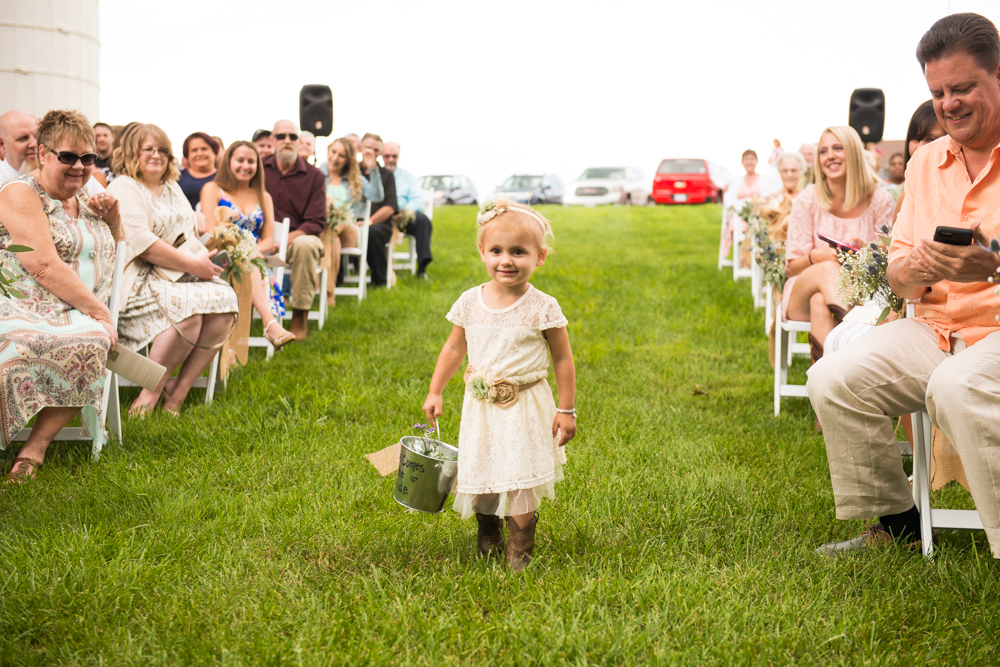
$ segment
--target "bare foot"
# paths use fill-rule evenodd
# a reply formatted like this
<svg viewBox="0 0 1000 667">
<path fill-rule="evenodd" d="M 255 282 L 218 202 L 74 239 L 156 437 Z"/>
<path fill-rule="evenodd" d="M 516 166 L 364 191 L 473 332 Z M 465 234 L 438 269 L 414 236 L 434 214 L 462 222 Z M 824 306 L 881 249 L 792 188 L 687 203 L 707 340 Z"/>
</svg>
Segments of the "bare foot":
<svg viewBox="0 0 1000 667">
<path fill-rule="evenodd" d="M 164 399 L 162 407 L 164 411 L 175 417 L 179 415 L 181 407 L 186 397 L 186 392 L 184 396 L 175 396 L 173 390 L 176 384 L 176 378 L 172 378 L 167 381 L 163 391 Z"/>
</svg>

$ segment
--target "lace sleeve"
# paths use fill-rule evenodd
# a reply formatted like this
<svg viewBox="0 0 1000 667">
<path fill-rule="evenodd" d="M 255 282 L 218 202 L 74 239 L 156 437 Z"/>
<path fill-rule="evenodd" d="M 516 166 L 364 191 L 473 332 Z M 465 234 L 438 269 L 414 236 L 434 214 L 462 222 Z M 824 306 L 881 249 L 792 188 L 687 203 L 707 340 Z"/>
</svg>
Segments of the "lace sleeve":
<svg viewBox="0 0 1000 667">
<path fill-rule="evenodd" d="M 567 326 L 568 321 L 563 314 L 559 305 L 555 298 L 549 297 L 541 319 L 540 329 L 543 330 L 554 328 L 562 328 Z"/>
<path fill-rule="evenodd" d="M 813 193 L 808 189 L 796 197 L 789 217 L 786 246 L 786 263 L 797 258 L 805 256 L 814 248 L 814 231 L 818 210 Z"/>
<path fill-rule="evenodd" d="M 462 294 L 459 298 L 453 305 L 447 314 L 446 319 L 452 323 L 463 328 L 467 327 L 467 309 L 465 305 L 467 302 L 467 292 Z"/>
</svg>

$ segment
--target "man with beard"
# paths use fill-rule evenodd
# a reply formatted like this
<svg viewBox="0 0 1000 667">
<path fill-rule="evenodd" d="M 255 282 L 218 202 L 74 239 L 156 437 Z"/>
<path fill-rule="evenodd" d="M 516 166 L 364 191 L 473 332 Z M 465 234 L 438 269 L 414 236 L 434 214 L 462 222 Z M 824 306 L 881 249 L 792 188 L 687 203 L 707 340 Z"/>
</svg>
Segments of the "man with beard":
<svg viewBox="0 0 1000 667">
<path fill-rule="evenodd" d="M 5 151 L 5 158 L 0 164 L 0 183 L 31 172 L 38 168 L 38 146 L 35 136 L 36 118 L 20 111 L 12 110 L 0 116 L 0 141 Z M 85 187 L 90 196 L 99 194 L 106 189 L 92 175 Z"/>
<path fill-rule="evenodd" d="M 275 221 L 280 221 L 287 217 L 291 221 L 286 259 L 290 266 L 292 321 L 290 330 L 299 342 L 307 338 L 308 313 L 318 290 L 320 278 L 317 273 L 323 253 L 323 245 L 320 237 L 327 225 L 327 214 L 323 174 L 298 155 L 300 131 L 291 120 L 280 120 L 274 126 L 272 135 L 276 143 L 276 153 L 262 159 L 266 188 L 273 200 Z"/>
<path fill-rule="evenodd" d="M 113 150 L 114 134 L 110 125 L 102 122 L 94 123 L 95 141 L 95 149 L 98 156 L 95 166 L 96 170 L 101 171 L 105 176 L 107 182 L 110 183 L 114 176 L 111 166 L 111 161 Z"/>
<path fill-rule="evenodd" d="M 382 157 L 386 171 L 393 175 L 399 210 L 408 209 L 414 211 L 414 218 L 403 232 L 412 236 L 416 239 L 417 261 L 417 278 L 428 279 L 426 268 L 433 259 L 430 247 L 432 224 L 430 220 L 423 212 L 425 204 L 422 191 L 416 178 L 405 170 L 398 167 L 400 148 L 395 142 L 386 142 L 382 149 Z"/>
</svg>

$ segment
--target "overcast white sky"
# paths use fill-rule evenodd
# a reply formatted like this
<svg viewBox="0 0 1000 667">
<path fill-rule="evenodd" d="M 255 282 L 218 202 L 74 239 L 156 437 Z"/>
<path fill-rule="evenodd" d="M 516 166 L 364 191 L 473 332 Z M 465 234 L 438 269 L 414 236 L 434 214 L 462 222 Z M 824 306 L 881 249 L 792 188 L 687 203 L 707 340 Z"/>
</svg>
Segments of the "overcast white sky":
<svg viewBox="0 0 1000 667">
<path fill-rule="evenodd" d="M 101 120 L 117 125 L 135 120 L 160 124 L 178 145 L 189 132 L 200 130 L 221 136 L 227 144 L 285 117 L 298 121 L 298 92 L 303 84 L 327 83 L 334 93 L 334 137 L 371 131 L 402 144 L 400 165 L 416 174 L 459 173 L 471 177 L 483 195 L 512 173 L 553 172 L 568 182 L 589 166 L 635 165 L 650 179 L 660 158 L 705 157 L 739 172 L 739 154 L 752 147 L 765 159 L 775 136 L 788 148 L 816 139 L 825 125 L 846 124 L 850 92 L 856 87 L 882 87 L 887 99 L 886 139 L 903 139 L 910 114 L 929 95 L 913 52 L 924 31 L 948 12 L 977 11 L 1000 23 L 1000 0 L 757 0 L 670 0 L 450 2 L 381 0 L 377 2 L 297 0 L 220 2 L 212 0 L 102 0 L 100 7 L 101 69 Z"/>
</svg>

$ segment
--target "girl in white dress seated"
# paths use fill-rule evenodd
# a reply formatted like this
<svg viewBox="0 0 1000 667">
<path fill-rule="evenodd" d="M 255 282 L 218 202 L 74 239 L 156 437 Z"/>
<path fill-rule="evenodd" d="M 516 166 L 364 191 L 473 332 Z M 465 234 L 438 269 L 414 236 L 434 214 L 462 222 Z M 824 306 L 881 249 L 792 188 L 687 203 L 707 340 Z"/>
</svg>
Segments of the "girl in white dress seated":
<svg viewBox="0 0 1000 667">
<path fill-rule="evenodd" d="M 531 208 L 503 199 L 485 202 L 478 216 L 478 250 L 492 281 L 464 292 L 446 316 L 454 326 L 438 360 L 423 409 L 429 420 L 436 421 L 442 410 L 442 392 L 468 352 L 469 362 L 465 374 L 466 388 L 459 439 L 457 493 L 454 507 L 465 519 L 475 513 L 478 524 L 477 545 L 481 555 L 504 554 L 511 569 L 522 570 L 531 560 L 538 515 L 536 511 L 542 498 L 554 499 L 554 484 L 563 478 L 562 467 L 566 462 L 564 445 L 576 435 L 575 370 L 566 328 L 567 322 L 556 300 L 534 288 L 528 281 L 534 270 L 545 262 L 552 230 L 548 221 Z M 557 409 L 547 379 L 550 352 L 561 406 Z M 505 516 L 508 534 L 506 544 L 502 529 Z"/>
</svg>

